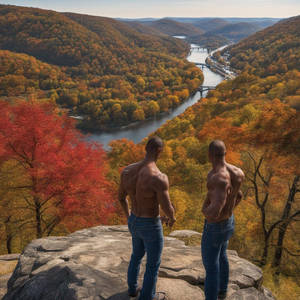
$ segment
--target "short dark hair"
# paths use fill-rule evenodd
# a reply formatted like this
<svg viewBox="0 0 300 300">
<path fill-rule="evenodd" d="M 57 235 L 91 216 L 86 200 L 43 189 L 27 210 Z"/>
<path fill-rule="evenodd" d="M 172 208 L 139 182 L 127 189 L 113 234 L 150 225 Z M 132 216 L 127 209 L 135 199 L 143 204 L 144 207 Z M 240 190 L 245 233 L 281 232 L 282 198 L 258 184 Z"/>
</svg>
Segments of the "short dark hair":
<svg viewBox="0 0 300 300">
<path fill-rule="evenodd" d="M 223 141 L 219 140 L 213 140 L 209 145 L 209 153 L 214 157 L 221 157 L 225 156 L 226 152 L 226 147 Z"/>
<path fill-rule="evenodd" d="M 163 148 L 164 144 L 162 140 L 162 139 L 157 136 L 154 136 L 150 138 L 147 143 L 145 149 L 147 153 L 152 153 L 156 151 L 160 148 Z"/>
</svg>

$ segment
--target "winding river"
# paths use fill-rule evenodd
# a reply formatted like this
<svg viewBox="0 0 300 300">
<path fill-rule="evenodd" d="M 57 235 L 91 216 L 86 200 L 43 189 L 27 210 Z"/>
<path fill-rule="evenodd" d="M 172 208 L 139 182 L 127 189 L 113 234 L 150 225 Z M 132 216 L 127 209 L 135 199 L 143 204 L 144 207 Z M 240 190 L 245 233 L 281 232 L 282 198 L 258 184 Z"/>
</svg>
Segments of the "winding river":
<svg viewBox="0 0 300 300">
<path fill-rule="evenodd" d="M 89 135 L 88 140 L 92 140 L 101 143 L 106 150 L 110 149 L 109 148 L 108 143 L 113 140 L 125 138 L 131 140 L 135 143 L 139 142 L 157 129 L 169 120 L 170 120 L 182 113 L 189 107 L 197 102 L 201 99 L 200 93 L 198 91 L 196 94 L 190 97 L 183 103 L 168 114 L 156 117 L 156 119 L 145 121 L 141 123 L 134 124 L 128 127 L 118 129 L 114 131 L 107 132 L 103 132 L 98 134 L 93 134 Z M 203 85 L 212 86 L 216 86 L 225 79 L 220 75 L 215 73 L 207 68 L 203 69 L 204 80 Z M 191 44 L 191 50 L 190 54 L 186 59 L 191 62 L 196 62 L 205 63 L 205 59 L 208 57 L 208 52 L 201 49 L 192 49 L 194 46 L 197 47 L 197 45 Z M 202 94 L 205 96 L 206 92 Z"/>
</svg>

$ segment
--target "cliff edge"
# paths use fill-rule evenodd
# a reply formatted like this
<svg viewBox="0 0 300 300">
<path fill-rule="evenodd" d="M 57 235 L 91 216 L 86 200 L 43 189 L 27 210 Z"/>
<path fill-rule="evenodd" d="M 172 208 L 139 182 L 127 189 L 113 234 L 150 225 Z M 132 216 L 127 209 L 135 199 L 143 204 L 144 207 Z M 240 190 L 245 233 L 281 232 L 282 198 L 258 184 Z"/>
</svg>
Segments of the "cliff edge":
<svg viewBox="0 0 300 300">
<path fill-rule="evenodd" d="M 131 252 L 131 241 L 127 226 L 99 226 L 78 231 L 64 237 L 51 237 L 34 240 L 25 248 L 11 277 L 8 282 L 6 294 L 2 300 L 51 300 L 55 299 L 73 300 L 77 299 L 94 300 L 117 300 L 134 299 L 127 296 L 126 274 Z M 205 274 L 204 268 L 202 264 L 200 246 L 185 246 L 184 242 L 172 237 L 166 237 L 161 266 L 156 290 L 166 292 L 169 300 L 204 300 L 203 285 Z M 230 263 L 230 282 L 228 299 L 235 300 L 251 299 L 256 300 L 269 300 L 274 299 L 269 291 L 262 286 L 262 270 L 246 260 L 239 257 L 235 251 L 227 250 Z M 144 270 L 144 263 L 141 268 L 142 273 Z"/>
</svg>

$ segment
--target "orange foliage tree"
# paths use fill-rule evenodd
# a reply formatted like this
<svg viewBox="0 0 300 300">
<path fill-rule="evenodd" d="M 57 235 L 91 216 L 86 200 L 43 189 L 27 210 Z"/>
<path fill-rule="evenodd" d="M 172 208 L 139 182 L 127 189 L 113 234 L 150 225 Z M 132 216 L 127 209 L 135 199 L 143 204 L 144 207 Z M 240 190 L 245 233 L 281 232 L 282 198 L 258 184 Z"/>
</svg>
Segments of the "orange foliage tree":
<svg viewBox="0 0 300 300">
<path fill-rule="evenodd" d="M 55 113 L 54 107 L 48 104 L 29 103 L 23 102 L 13 106 L 5 102 L 0 102 L 2 116 L 0 122 L 0 134 L 1 166 L 12 166 L 9 171 L 18 174 L 19 180 L 12 180 L 4 185 L 7 190 L 15 192 L 14 197 L 18 199 L 19 206 L 22 206 L 22 214 L 17 222 L 19 227 L 28 226 L 34 228 L 36 238 L 52 234 L 59 225 L 64 225 L 69 231 L 84 227 L 108 222 L 109 215 L 114 211 L 110 186 L 105 176 L 107 172 L 105 151 L 98 145 L 86 142 L 78 131 L 74 129 L 74 122 L 65 115 L 60 116 Z"/>
</svg>

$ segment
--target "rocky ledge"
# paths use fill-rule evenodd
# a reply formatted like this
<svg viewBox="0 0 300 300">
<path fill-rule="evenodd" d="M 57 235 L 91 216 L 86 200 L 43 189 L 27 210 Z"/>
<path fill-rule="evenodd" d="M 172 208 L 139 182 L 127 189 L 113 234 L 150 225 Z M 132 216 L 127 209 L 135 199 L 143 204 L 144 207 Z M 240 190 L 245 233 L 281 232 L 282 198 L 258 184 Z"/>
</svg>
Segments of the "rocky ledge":
<svg viewBox="0 0 300 300">
<path fill-rule="evenodd" d="M 127 295 L 126 274 L 131 252 L 131 240 L 126 226 L 100 226 L 79 231 L 64 237 L 49 237 L 32 241 L 20 256 L 18 263 L 7 285 L 8 291 L 2 300 L 63 300 L 83 299 L 96 300 L 121 300 L 130 299 Z M 200 246 L 185 246 L 184 242 L 172 237 L 166 237 L 162 260 L 157 287 L 157 291 L 165 291 L 169 300 L 199 300 L 204 299 L 203 286 L 205 272 L 202 264 Z M 244 300 L 242 299 L 253 300 L 274 299 L 269 291 L 262 286 L 262 270 L 248 261 L 239 257 L 235 251 L 228 250 L 230 265 L 230 282 L 228 299 Z M 145 265 L 140 269 L 143 273 Z"/>
</svg>

